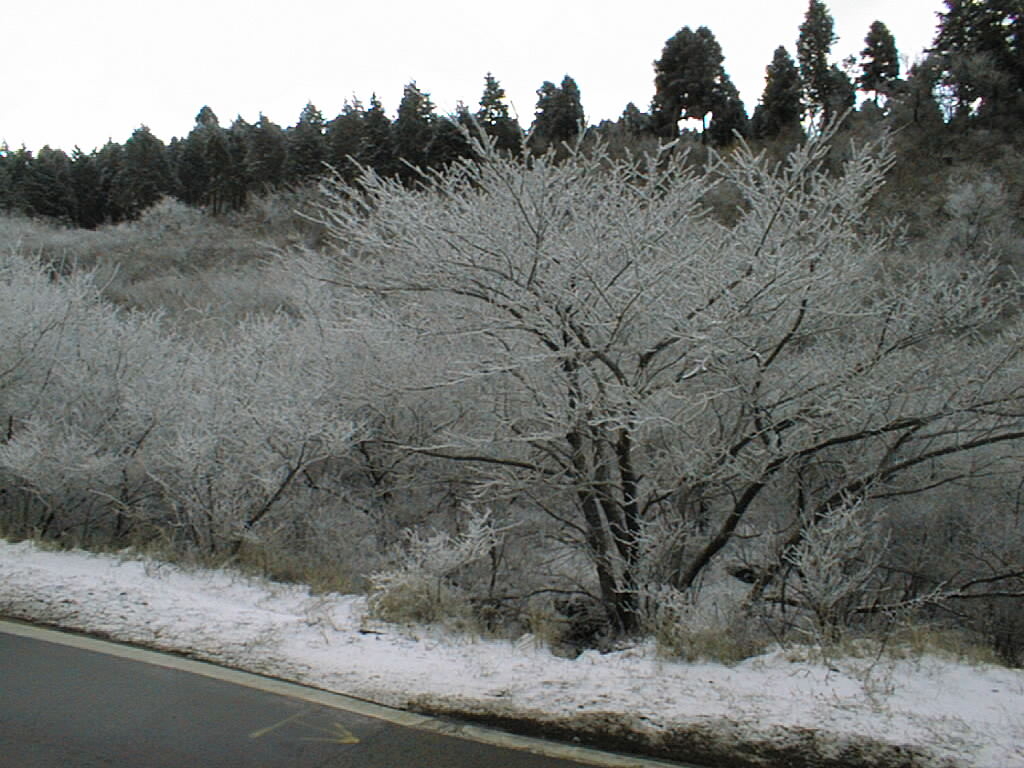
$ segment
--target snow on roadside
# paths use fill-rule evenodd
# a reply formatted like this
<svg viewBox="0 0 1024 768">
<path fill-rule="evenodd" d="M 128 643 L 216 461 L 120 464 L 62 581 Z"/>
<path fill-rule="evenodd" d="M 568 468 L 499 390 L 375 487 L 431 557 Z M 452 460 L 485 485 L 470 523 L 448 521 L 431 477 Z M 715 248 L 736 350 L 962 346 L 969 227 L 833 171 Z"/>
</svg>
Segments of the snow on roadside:
<svg viewBox="0 0 1024 768">
<path fill-rule="evenodd" d="M 30 619 L 162 648 L 391 705 L 455 712 L 473 711 L 500 717 L 530 717 L 557 724 L 617 722 L 652 743 L 672 744 L 672 733 L 721 741 L 745 751 L 751 764 L 767 755 L 780 755 L 786 739 L 808 741 L 823 755 L 869 758 L 874 747 L 884 747 L 886 764 L 991 768 L 1024 767 L 1024 672 L 929 657 L 903 660 L 846 659 L 825 666 L 778 650 L 731 667 L 665 660 L 648 644 L 609 654 L 586 652 L 574 661 L 554 656 L 527 636 L 513 643 L 453 636 L 434 629 L 393 627 L 368 620 L 363 597 L 311 594 L 304 587 L 283 585 L 221 571 L 198 570 L 111 555 L 41 550 L 30 542 L 0 543 L 0 615 Z"/>
</svg>

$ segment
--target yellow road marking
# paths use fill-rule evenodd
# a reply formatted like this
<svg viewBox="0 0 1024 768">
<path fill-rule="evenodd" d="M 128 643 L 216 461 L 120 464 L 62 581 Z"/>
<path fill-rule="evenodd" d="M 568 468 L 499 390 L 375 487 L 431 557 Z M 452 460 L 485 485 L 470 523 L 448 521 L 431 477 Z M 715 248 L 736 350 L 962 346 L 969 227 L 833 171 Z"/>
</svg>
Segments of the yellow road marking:
<svg viewBox="0 0 1024 768">
<path fill-rule="evenodd" d="M 248 738 L 255 739 L 260 738 L 291 723 L 327 735 L 326 737 L 299 737 L 303 741 L 315 741 L 342 744 L 358 744 L 361 740 L 357 737 L 340 722 L 333 722 L 330 727 L 324 727 L 302 720 L 303 716 L 307 715 L 309 711 L 301 711 L 287 717 L 282 720 L 267 727 L 251 732 Z"/>
<path fill-rule="evenodd" d="M 292 721 L 296 720 L 302 716 L 305 712 L 299 712 L 284 719 L 279 722 L 265 728 L 254 731 L 249 734 L 249 738 L 256 739 L 261 737 L 279 728 Z"/>
<path fill-rule="evenodd" d="M 327 742 L 339 744 L 357 744 L 361 740 L 353 734 L 340 723 L 334 723 L 331 729 L 321 728 L 314 726 L 308 726 L 318 730 L 330 734 L 330 738 L 320 737 L 302 737 L 301 740 L 306 741 L 310 741 Z"/>
</svg>

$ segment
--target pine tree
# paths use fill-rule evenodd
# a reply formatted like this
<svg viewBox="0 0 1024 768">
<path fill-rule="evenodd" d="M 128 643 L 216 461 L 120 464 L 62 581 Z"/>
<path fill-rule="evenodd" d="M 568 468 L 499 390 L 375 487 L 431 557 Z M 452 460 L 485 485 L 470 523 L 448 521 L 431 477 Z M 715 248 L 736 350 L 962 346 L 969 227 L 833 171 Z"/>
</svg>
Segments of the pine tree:
<svg viewBox="0 0 1024 768">
<path fill-rule="evenodd" d="M 176 154 L 175 172 L 178 193 L 182 201 L 189 205 L 198 206 L 205 202 L 210 184 L 210 179 L 205 160 L 207 136 L 211 130 L 218 130 L 197 125 L 182 142 Z"/>
<path fill-rule="evenodd" d="M 104 202 L 105 215 L 104 220 L 110 223 L 116 223 L 125 219 L 128 213 L 118 195 L 117 184 L 124 162 L 124 147 L 120 144 L 109 140 L 95 155 L 95 161 L 99 175 L 101 195 Z"/>
<path fill-rule="evenodd" d="M 567 74 L 559 86 L 549 81 L 545 81 L 537 92 L 538 98 L 531 133 L 530 143 L 534 151 L 542 152 L 551 147 L 559 148 L 565 143 L 570 142 L 581 132 L 585 119 L 579 89 L 574 79 Z"/>
<path fill-rule="evenodd" d="M 374 92 L 371 96 L 369 108 L 365 112 L 362 142 L 357 158 L 359 164 L 373 169 L 382 176 L 391 176 L 398 172 L 398 163 L 393 149 L 392 134 L 392 125 L 382 104 Z"/>
<path fill-rule="evenodd" d="M 232 159 L 226 132 L 221 127 L 207 130 L 204 146 L 204 161 L 209 177 L 209 185 L 205 196 L 204 203 L 213 215 L 219 215 L 228 209 L 230 202 L 229 180 L 232 172 Z"/>
<path fill-rule="evenodd" d="M 106 215 L 105 204 L 102 193 L 100 169 L 96 160 L 96 152 L 86 154 L 76 146 L 71 156 L 71 181 L 77 204 L 75 224 L 80 227 L 94 229 L 103 223 Z"/>
<path fill-rule="evenodd" d="M 425 169 L 428 165 L 427 149 L 432 139 L 437 118 L 429 94 L 420 90 L 414 80 L 403 88 L 403 96 L 397 111 L 397 118 L 392 127 L 392 137 L 395 155 L 403 162 L 399 167 L 399 176 L 406 182 L 412 181 L 418 174 L 416 169 Z"/>
<path fill-rule="evenodd" d="M 850 78 L 839 66 L 832 64 L 829 68 L 823 115 L 826 120 L 843 114 L 854 107 L 856 103 L 856 92 L 854 84 Z"/>
<path fill-rule="evenodd" d="M 246 206 L 249 188 L 253 185 L 245 162 L 249 140 L 249 135 L 253 129 L 241 116 L 237 116 L 226 133 L 228 149 L 230 160 L 228 177 L 220 181 L 225 196 L 230 208 L 234 210 L 241 210 Z"/>
<path fill-rule="evenodd" d="M 819 0 L 810 0 L 804 21 L 801 25 L 797 46 L 797 51 L 804 92 L 806 111 L 816 115 L 820 114 L 823 122 L 827 122 L 832 115 L 828 112 L 829 92 L 833 80 L 828 59 L 831 47 L 837 39 L 833 31 L 833 19 L 824 3 Z"/>
<path fill-rule="evenodd" d="M 857 78 L 857 84 L 860 90 L 874 92 L 877 103 L 879 93 L 887 90 L 889 85 L 899 77 L 899 59 L 894 37 L 883 22 L 875 20 L 871 25 L 865 40 L 865 47 L 862 51 L 861 75 Z"/>
<path fill-rule="evenodd" d="M 465 106 L 461 106 L 455 116 L 445 116 L 437 118 L 433 123 L 431 138 L 426 150 L 426 162 L 428 168 L 441 168 L 460 158 L 472 156 L 472 149 L 465 133 L 470 129 L 472 118 Z"/>
<path fill-rule="evenodd" d="M 32 213 L 30 206 L 24 195 L 25 189 L 29 183 L 33 172 L 34 156 L 23 144 L 18 150 L 10 151 L 5 142 L 4 147 L 4 172 L 6 179 L 7 190 L 5 196 L 5 207 L 9 210 L 30 214 Z"/>
<path fill-rule="evenodd" d="M 742 137 L 747 135 L 749 120 L 743 103 L 736 88 L 729 77 L 725 75 L 717 90 L 716 100 L 712 108 L 712 119 L 707 130 L 711 143 L 717 147 L 723 147 L 733 143 L 738 136 Z"/>
<path fill-rule="evenodd" d="M 356 177 L 357 167 L 354 160 L 358 157 L 364 138 L 366 110 L 358 99 L 354 99 L 350 102 L 346 101 L 341 112 L 326 125 L 327 163 L 344 178 L 350 181 Z"/>
<path fill-rule="evenodd" d="M 665 43 L 660 60 L 655 61 L 655 94 L 652 105 L 652 115 L 658 134 L 673 139 L 678 133 L 677 124 L 681 118 L 697 119 L 703 122 L 722 97 L 721 90 L 725 75 L 722 65 L 724 58 L 719 44 L 710 29 L 703 26 L 694 31 L 687 26 L 683 28 Z"/>
<path fill-rule="evenodd" d="M 163 142 L 152 133 L 147 126 L 143 125 L 136 129 L 130 138 L 125 142 L 121 167 L 114 180 L 113 197 L 126 218 L 136 218 L 140 213 L 154 204 L 171 190 L 170 172 L 164 155 L 165 149 Z"/>
<path fill-rule="evenodd" d="M 76 204 L 71 175 L 71 161 L 61 149 L 52 149 L 49 145 L 42 147 L 28 167 L 28 172 L 22 177 L 20 194 L 23 210 L 29 214 L 53 218 L 68 223 L 74 222 L 76 214 Z"/>
<path fill-rule="evenodd" d="M 303 109 L 296 124 L 286 132 L 287 144 L 287 152 L 285 166 L 285 178 L 288 183 L 299 184 L 307 183 L 324 173 L 325 169 L 324 165 L 327 155 L 327 149 L 325 135 L 325 123 L 321 113 L 312 103 L 307 103 Z"/>
<path fill-rule="evenodd" d="M 751 132 L 758 139 L 772 138 L 787 130 L 799 130 L 803 115 L 802 84 L 796 64 L 784 46 L 780 46 L 774 52 L 773 59 L 766 69 L 765 88 L 761 100 L 752 119 Z"/>
<path fill-rule="evenodd" d="M 631 136 L 638 136 L 650 133 L 653 129 L 652 122 L 650 114 L 641 111 L 633 102 L 628 102 L 620 117 L 620 122 L 627 134 Z"/>
<path fill-rule="evenodd" d="M 522 131 L 516 119 L 510 116 L 508 106 L 505 102 L 505 91 L 491 73 L 485 75 L 485 85 L 475 117 L 477 122 L 489 136 L 494 137 L 498 149 L 515 153 L 519 152 L 522 139 Z"/>
<path fill-rule="evenodd" d="M 893 123 L 900 127 L 909 124 L 931 128 L 937 128 L 943 124 L 943 113 L 935 97 L 942 74 L 942 67 L 937 54 L 931 54 L 912 66 L 905 80 L 898 80 L 893 83 L 887 107 Z"/>
<path fill-rule="evenodd" d="M 942 61 L 944 85 L 952 91 L 956 113 L 965 117 L 975 110 L 982 115 L 1019 114 L 1024 111 L 1024 6 L 1020 0 L 945 0 L 946 12 L 939 14 L 940 22 L 933 48 Z"/>
<path fill-rule="evenodd" d="M 219 128 L 220 126 L 218 117 L 208 105 L 204 105 L 196 116 L 195 121 L 196 127 L 201 128 Z"/>
<path fill-rule="evenodd" d="M 252 126 L 246 137 L 244 163 L 250 184 L 257 192 L 265 192 L 283 183 L 287 148 L 287 143 L 283 129 L 261 113 L 258 122 Z"/>
</svg>

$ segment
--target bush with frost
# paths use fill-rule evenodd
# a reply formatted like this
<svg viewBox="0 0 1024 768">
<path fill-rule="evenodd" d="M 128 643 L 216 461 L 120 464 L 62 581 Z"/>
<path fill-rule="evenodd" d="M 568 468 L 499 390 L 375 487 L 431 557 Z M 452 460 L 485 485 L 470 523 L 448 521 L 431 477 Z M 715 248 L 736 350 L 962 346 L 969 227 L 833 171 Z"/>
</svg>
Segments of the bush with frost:
<svg viewBox="0 0 1024 768">
<path fill-rule="evenodd" d="M 866 205 L 883 181 L 891 159 L 885 146 L 852 147 L 838 173 L 826 167 L 831 135 L 814 136 L 779 164 L 741 144 L 728 158 L 713 155 L 703 172 L 670 151 L 642 159 L 613 159 L 598 149 L 555 156 L 506 158 L 479 145 L 479 156 L 454 163 L 409 187 L 367 172 L 354 188 L 341 180 L 326 184 L 322 220 L 334 247 L 293 257 L 292 269 L 334 289 L 344 306 L 374 308 L 362 321 L 378 328 L 380 339 L 403 337 L 419 354 L 378 361 L 377 389 L 382 398 L 402 398 L 417 415 L 417 431 L 392 430 L 382 421 L 375 444 L 432 464 L 468 495 L 509 506 L 525 519 L 547 518 L 554 536 L 586 552 L 593 570 L 579 582 L 602 601 L 615 624 L 627 631 L 639 625 L 639 597 L 650 574 L 681 592 L 696 589 L 712 564 L 736 550 L 737 537 L 787 530 L 757 568 L 750 598 L 759 599 L 793 574 L 786 566 L 805 537 L 851 498 L 871 508 L 892 493 L 910 494 L 941 482 L 945 457 L 1024 439 L 1021 323 L 1008 320 L 1017 287 L 997 278 L 996 265 L 982 256 L 914 265 L 866 220 Z M 729 183 L 739 204 L 733 217 L 710 216 L 706 200 L 720 183 Z M 653 530 L 673 546 L 654 546 L 644 538 Z"/>
</svg>

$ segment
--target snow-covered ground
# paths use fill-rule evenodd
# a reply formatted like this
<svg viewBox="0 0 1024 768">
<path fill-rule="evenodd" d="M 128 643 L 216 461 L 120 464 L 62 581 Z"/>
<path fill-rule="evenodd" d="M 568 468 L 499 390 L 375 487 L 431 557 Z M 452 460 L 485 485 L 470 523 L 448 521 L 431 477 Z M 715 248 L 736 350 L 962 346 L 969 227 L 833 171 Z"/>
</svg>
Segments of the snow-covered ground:
<svg viewBox="0 0 1024 768">
<path fill-rule="evenodd" d="M 606 654 L 588 651 L 573 661 L 555 656 L 528 636 L 512 642 L 452 636 L 436 629 L 395 627 L 367 619 L 363 597 L 309 594 L 308 590 L 217 571 L 196 570 L 119 556 L 41 550 L 31 543 L 0 543 L 0 614 L 39 621 L 165 649 L 399 707 L 537 721 L 561 733 L 579 732 L 583 738 L 614 733 L 668 756 L 721 759 L 732 753 L 738 765 L 758 765 L 769 758 L 787 766 L 798 756 L 816 754 L 824 765 L 975 766 L 989 768 L 1024 766 L 1024 672 L 928 657 L 908 659 L 841 659 L 825 664 L 781 649 L 731 667 L 664 660 L 650 644 Z M 691 753 L 672 752 L 683 744 Z"/>
</svg>

